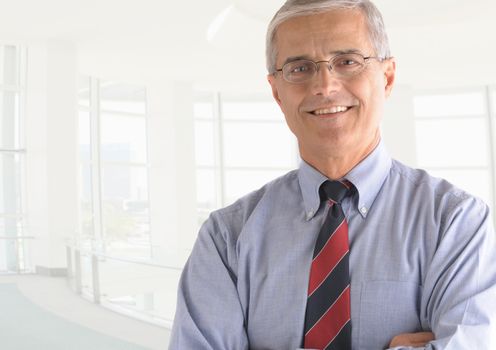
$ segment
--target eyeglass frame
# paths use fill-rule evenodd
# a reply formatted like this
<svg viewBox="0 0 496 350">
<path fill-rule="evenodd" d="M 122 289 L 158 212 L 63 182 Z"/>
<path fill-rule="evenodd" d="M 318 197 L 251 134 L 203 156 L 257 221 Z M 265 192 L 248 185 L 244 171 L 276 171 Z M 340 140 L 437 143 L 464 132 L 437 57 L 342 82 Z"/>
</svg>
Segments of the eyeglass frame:
<svg viewBox="0 0 496 350">
<path fill-rule="evenodd" d="M 274 75 L 278 72 L 281 72 L 284 80 L 289 83 L 294 84 L 300 84 L 305 83 L 309 81 L 319 72 L 320 68 L 319 63 L 327 63 L 327 68 L 330 72 L 334 70 L 330 62 L 340 56 L 349 55 L 351 54 L 361 56 L 365 62 L 362 68 L 358 71 L 348 76 L 344 75 L 337 75 L 340 77 L 351 77 L 359 74 L 366 68 L 366 64 L 369 59 L 375 59 L 382 62 L 392 57 L 368 56 L 364 56 L 363 54 L 356 52 L 344 52 L 333 56 L 328 60 L 314 61 L 310 59 L 306 59 L 302 58 L 291 61 L 284 63 L 280 69 L 276 69 L 272 74 Z M 297 61 L 302 61 L 311 62 L 316 68 L 312 76 L 307 79 L 300 82 L 296 82 L 286 79 L 284 72 L 284 67 L 289 64 L 296 62 Z"/>
</svg>

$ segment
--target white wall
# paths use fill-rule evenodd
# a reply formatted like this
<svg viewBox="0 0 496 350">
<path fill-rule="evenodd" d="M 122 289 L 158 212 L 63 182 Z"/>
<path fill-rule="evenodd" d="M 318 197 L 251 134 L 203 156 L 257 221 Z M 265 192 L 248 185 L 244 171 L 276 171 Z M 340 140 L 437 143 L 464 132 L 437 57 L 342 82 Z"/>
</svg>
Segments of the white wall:
<svg viewBox="0 0 496 350">
<path fill-rule="evenodd" d="M 196 235 L 196 186 L 195 171 L 192 87 L 190 83 L 150 82 L 147 86 L 147 93 L 149 104 L 149 122 L 148 126 L 150 167 L 149 177 L 153 255 L 154 261 L 168 265 L 183 266 Z"/>
<path fill-rule="evenodd" d="M 437 25 L 413 26 L 399 28 L 395 27 L 389 30 L 392 53 L 397 59 L 398 83 L 422 89 L 452 87 L 462 87 L 492 84 L 496 81 L 496 66 L 493 61 L 496 51 L 496 25 L 494 21 L 471 19 L 471 20 Z"/>
<path fill-rule="evenodd" d="M 27 177 L 26 191 L 27 195 L 27 233 L 37 237 L 33 247 L 33 262 L 36 266 L 53 269 L 64 268 L 66 264 L 65 249 L 64 244 L 67 238 L 74 237 L 77 227 L 78 200 L 77 169 L 76 95 L 77 59 L 73 45 L 57 42 L 32 44 L 29 48 L 28 57 L 28 69 L 26 119 Z"/>
</svg>

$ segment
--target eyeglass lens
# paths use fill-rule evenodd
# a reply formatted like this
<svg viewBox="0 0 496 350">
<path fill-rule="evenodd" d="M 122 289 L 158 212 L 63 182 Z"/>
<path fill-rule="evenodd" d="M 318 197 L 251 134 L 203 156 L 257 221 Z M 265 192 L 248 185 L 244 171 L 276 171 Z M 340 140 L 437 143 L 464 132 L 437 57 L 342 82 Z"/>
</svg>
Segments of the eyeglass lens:
<svg viewBox="0 0 496 350">
<path fill-rule="evenodd" d="M 348 54 L 342 54 L 332 57 L 328 62 L 324 61 L 315 62 L 310 60 L 298 60 L 286 63 L 283 67 L 283 75 L 286 80 L 292 82 L 302 82 L 311 79 L 319 69 L 318 63 L 326 63 L 327 68 L 334 72 L 339 77 L 347 77 L 352 76 L 360 72 L 365 67 L 365 58 L 359 54 L 350 53 Z"/>
</svg>

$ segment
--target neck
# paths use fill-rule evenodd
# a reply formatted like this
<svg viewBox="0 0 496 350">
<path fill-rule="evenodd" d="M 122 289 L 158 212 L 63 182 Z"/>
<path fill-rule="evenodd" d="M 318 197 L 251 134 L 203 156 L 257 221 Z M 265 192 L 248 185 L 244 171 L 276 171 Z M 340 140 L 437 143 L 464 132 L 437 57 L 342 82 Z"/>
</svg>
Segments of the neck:
<svg viewBox="0 0 496 350">
<path fill-rule="evenodd" d="M 301 158 L 306 162 L 328 178 L 332 180 L 337 180 L 342 178 L 347 175 L 350 171 L 364 159 L 376 148 L 380 141 L 380 136 L 366 147 L 356 152 L 331 152 L 327 153 L 323 152 L 311 152 L 307 155 L 300 147 Z"/>
</svg>

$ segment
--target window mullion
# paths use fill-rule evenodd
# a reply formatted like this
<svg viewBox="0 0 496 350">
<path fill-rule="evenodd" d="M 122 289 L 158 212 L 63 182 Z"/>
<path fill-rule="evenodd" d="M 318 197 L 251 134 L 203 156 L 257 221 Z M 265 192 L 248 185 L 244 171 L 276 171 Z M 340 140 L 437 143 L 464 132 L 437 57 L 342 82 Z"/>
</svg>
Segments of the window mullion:
<svg viewBox="0 0 496 350">
<path fill-rule="evenodd" d="M 225 181 L 226 177 L 224 159 L 224 141 L 223 126 L 224 120 L 222 110 L 222 101 L 220 92 L 216 92 L 213 97 L 214 101 L 213 102 L 214 134 L 215 132 L 214 138 L 215 146 L 214 144 L 215 163 L 214 174 L 216 182 L 216 207 L 222 207 L 226 205 L 226 185 Z"/>
<path fill-rule="evenodd" d="M 495 110 L 496 106 L 494 106 L 495 100 L 492 95 L 495 93 L 494 89 L 487 85 L 485 95 L 487 103 L 487 127 L 489 147 L 489 171 L 490 175 L 491 197 L 491 208 L 496 208 L 496 147 L 496 143 L 494 139 L 494 131 L 496 131 L 494 123 L 495 114 Z M 493 218 L 496 224 L 496 215 Z"/>
<path fill-rule="evenodd" d="M 94 229 L 94 242 L 104 250 L 103 224 L 102 217 L 102 195 L 101 172 L 101 151 L 100 122 L 100 111 L 99 107 L 100 103 L 99 84 L 99 79 L 90 78 L 90 127 L 91 135 L 90 142 L 91 172 L 92 194 L 93 221 Z M 93 247 L 94 249 L 98 247 Z"/>
</svg>

